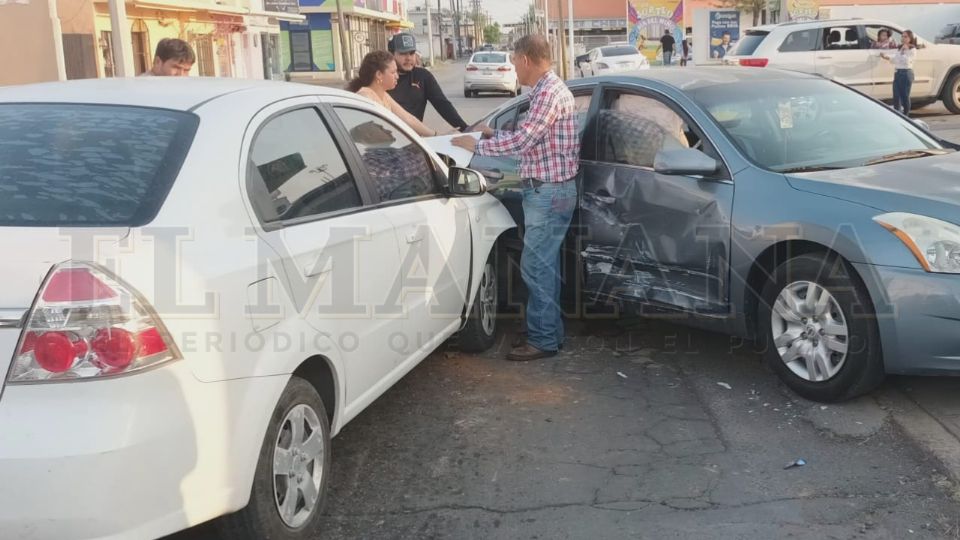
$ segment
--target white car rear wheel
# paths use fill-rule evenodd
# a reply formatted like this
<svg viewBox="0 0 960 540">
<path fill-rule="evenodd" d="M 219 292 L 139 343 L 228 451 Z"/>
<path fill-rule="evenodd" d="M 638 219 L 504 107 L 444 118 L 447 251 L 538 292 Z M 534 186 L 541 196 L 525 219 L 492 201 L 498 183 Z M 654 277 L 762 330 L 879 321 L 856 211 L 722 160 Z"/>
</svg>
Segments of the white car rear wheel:
<svg viewBox="0 0 960 540">
<path fill-rule="evenodd" d="M 304 379 L 293 377 L 283 392 L 273 413 L 261 449 L 248 507 L 223 518 L 218 523 L 218 529 L 223 539 L 256 540 L 265 538 L 289 540 L 306 540 L 319 537 L 321 530 L 321 516 L 325 500 L 331 464 L 330 429 L 326 408 L 316 389 Z"/>
</svg>

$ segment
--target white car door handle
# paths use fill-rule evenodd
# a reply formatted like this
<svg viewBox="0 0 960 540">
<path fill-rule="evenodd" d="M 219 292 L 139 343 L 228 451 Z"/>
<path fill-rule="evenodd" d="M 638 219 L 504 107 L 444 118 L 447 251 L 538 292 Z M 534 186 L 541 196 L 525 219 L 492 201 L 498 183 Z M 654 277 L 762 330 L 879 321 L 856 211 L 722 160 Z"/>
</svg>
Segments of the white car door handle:
<svg viewBox="0 0 960 540">
<path fill-rule="evenodd" d="M 411 233 L 407 235 L 406 240 L 407 244 L 412 244 L 420 242 L 423 240 L 423 236 L 417 233 Z"/>
</svg>

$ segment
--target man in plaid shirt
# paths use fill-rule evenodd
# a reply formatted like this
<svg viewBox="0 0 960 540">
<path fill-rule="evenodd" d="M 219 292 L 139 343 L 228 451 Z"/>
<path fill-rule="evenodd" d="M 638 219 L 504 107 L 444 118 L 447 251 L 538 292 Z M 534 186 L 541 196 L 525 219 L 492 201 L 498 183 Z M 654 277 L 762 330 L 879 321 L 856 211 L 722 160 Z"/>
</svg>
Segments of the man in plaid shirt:
<svg viewBox="0 0 960 540">
<path fill-rule="evenodd" d="M 580 147 L 574 97 L 564 83 L 552 72 L 549 45 L 543 35 L 524 36 L 516 43 L 513 60 L 521 85 L 533 87 L 528 117 L 512 132 L 495 132 L 489 128 L 484 128 L 483 139 L 478 142 L 471 136 L 456 137 L 452 143 L 480 155 L 495 156 L 518 155 L 520 160 L 519 173 L 523 179 L 524 244 L 521 262 L 521 274 L 529 292 L 526 311 L 527 343 L 512 350 L 507 356 L 508 360 L 525 361 L 554 356 L 564 343 L 564 331 L 560 303 L 561 278 L 560 273 L 560 250 L 577 203 L 577 189 L 576 184 Z"/>
</svg>

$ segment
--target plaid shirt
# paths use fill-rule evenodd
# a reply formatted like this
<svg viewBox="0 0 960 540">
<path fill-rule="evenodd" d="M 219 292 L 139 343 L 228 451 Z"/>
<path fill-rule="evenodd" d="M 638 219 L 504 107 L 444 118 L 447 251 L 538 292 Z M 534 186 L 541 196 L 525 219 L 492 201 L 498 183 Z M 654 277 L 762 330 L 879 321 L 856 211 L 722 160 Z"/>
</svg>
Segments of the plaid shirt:
<svg viewBox="0 0 960 540">
<path fill-rule="evenodd" d="M 580 146 L 574 97 L 564 83 L 551 71 L 541 78 L 532 91 L 529 114 L 514 132 L 497 132 L 493 138 L 479 141 L 476 152 L 480 155 L 491 156 L 520 155 L 519 175 L 523 178 L 533 178 L 545 182 L 562 182 L 577 175 Z"/>
</svg>

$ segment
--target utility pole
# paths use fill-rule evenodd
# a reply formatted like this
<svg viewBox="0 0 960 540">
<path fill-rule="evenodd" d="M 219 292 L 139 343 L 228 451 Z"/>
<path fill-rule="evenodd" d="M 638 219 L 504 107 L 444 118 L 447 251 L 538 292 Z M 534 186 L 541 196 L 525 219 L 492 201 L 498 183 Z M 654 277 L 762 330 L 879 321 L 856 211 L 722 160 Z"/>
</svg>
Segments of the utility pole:
<svg viewBox="0 0 960 540">
<path fill-rule="evenodd" d="M 564 30 L 562 8 L 562 0 L 557 0 L 557 16 L 558 20 L 557 27 L 557 41 L 559 57 L 559 65 L 561 78 L 565 80 L 567 79 L 567 65 L 565 52 L 565 48 L 563 45 L 563 32 Z"/>
<path fill-rule="evenodd" d="M 63 48 L 61 24 L 59 18 L 57 0 L 48 0 L 48 11 L 51 22 L 53 33 L 55 60 L 57 69 L 58 80 L 62 81 L 66 80 L 65 64 Z"/>
<path fill-rule="evenodd" d="M 568 61 L 569 59 L 568 73 L 570 78 L 574 77 L 575 69 L 575 60 L 576 56 L 574 46 L 574 30 L 573 7 L 573 0 L 568 0 L 568 19 L 569 42 Z"/>
<path fill-rule="evenodd" d="M 114 75 L 118 77 L 130 77 L 135 76 L 133 61 L 132 43 L 129 22 L 127 18 L 124 0 L 109 0 L 108 4 L 110 13 L 112 37 L 112 48 L 114 59 Z"/>
<path fill-rule="evenodd" d="M 440 50 L 440 55 L 442 59 L 446 60 L 446 51 L 445 44 L 443 38 L 443 17 L 441 4 L 441 0 L 437 0 L 438 36 L 438 40 L 441 51 Z"/>
<path fill-rule="evenodd" d="M 455 49 L 454 55 L 458 60 L 462 55 L 462 53 L 460 19 L 460 8 L 459 4 L 460 0 L 450 0 L 453 13 Z"/>
<path fill-rule="evenodd" d="M 435 55 L 433 37 L 432 24 L 432 20 L 430 8 L 430 0 L 425 0 L 426 13 L 427 21 L 427 31 L 429 50 L 429 57 L 430 65 L 433 66 L 435 65 Z"/>
<path fill-rule="evenodd" d="M 338 30 L 341 49 L 341 55 L 345 71 L 345 78 L 349 80 L 353 77 L 352 54 L 352 48 L 348 46 L 348 40 L 346 35 L 347 31 L 347 22 L 342 9 L 341 0 L 336 0 L 336 5 L 338 20 Z"/>
</svg>

